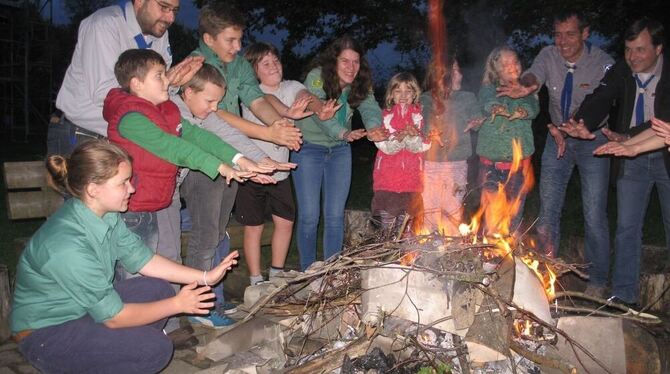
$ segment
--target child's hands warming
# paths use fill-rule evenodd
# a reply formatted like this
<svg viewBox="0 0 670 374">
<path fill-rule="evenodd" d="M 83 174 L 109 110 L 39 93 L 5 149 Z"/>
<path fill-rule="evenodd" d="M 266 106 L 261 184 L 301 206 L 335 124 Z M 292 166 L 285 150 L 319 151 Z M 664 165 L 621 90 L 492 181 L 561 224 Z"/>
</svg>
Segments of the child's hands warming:
<svg viewBox="0 0 670 374">
<path fill-rule="evenodd" d="M 527 110 L 521 107 L 517 107 L 513 113 L 509 116 L 509 120 L 511 121 L 517 119 L 521 119 L 526 118 L 528 114 Z"/>
<path fill-rule="evenodd" d="M 342 139 L 348 142 L 352 142 L 366 136 L 366 131 L 363 129 L 356 129 L 358 130 L 346 131 L 342 134 Z"/>
<path fill-rule="evenodd" d="M 221 164 L 218 169 L 220 175 L 226 178 L 226 181 L 228 185 L 233 179 L 239 182 L 243 182 L 252 177 L 256 176 L 256 173 L 252 172 L 240 171 L 236 170 L 229 166 L 225 164 Z"/>
<path fill-rule="evenodd" d="M 309 116 L 313 114 L 313 112 L 308 110 L 307 111 L 307 107 L 312 100 L 312 96 L 307 95 L 299 98 L 295 100 L 291 106 L 287 108 L 287 112 L 283 116 L 294 120 L 298 120 Z"/>
<path fill-rule="evenodd" d="M 510 115 L 505 107 L 501 105 L 493 105 L 491 108 L 491 113 L 490 122 L 494 121 L 496 116 L 503 116 L 508 118 L 511 116 Z"/>
</svg>

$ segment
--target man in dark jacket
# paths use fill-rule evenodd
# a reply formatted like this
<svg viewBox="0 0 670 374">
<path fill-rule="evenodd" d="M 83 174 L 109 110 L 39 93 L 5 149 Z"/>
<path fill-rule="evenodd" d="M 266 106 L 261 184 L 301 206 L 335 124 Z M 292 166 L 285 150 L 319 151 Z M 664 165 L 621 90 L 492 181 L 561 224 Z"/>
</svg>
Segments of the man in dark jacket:
<svg viewBox="0 0 670 374">
<path fill-rule="evenodd" d="M 561 130 L 574 137 L 589 139 L 596 137 L 591 133 L 607 115 L 615 102 L 620 104 L 616 124 L 616 131 L 628 136 L 637 134 L 650 127 L 650 120 L 655 117 L 666 121 L 670 120 L 670 62 L 665 62 L 663 54 L 664 28 L 658 21 L 647 18 L 642 18 L 633 23 L 625 32 L 625 60 L 617 63 L 607 73 L 596 90 L 584 100 L 578 111 L 570 121 L 562 126 Z M 636 303 L 638 297 L 642 227 L 652 187 L 656 184 L 661 204 L 667 241 L 670 236 L 670 181 L 665 162 L 667 151 L 663 149 L 623 160 L 617 182 L 617 198 L 618 214 L 615 244 L 615 264 L 612 277 L 612 295 L 626 303 Z"/>
</svg>

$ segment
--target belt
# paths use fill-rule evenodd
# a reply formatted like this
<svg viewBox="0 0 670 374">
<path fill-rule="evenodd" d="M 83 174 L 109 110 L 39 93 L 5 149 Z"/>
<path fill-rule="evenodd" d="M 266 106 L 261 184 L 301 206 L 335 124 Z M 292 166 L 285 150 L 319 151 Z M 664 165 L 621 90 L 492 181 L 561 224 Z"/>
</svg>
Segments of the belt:
<svg viewBox="0 0 670 374">
<path fill-rule="evenodd" d="M 480 162 L 485 165 L 489 166 L 493 166 L 495 169 L 500 170 L 509 170 L 512 168 L 513 162 L 495 162 L 491 160 L 484 157 L 480 156 Z M 523 159 L 522 158 L 520 166 L 523 167 L 528 167 L 530 164 L 530 157 L 528 157 Z"/>
<path fill-rule="evenodd" d="M 74 129 L 75 135 L 80 135 L 92 138 L 99 139 L 103 139 L 106 137 L 104 136 L 99 134 L 78 126 L 75 124 L 65 116 L 63 117 Z"/>
<path fill-rule="evenodd" d="M 24 339 L 33 333 L 33 330 L 29 329 L 27 330 L 23 330 L 18 332 L 12 336 L 12 340 L 16 343 L 18 344 L 19 343 Z"/>
</svg>

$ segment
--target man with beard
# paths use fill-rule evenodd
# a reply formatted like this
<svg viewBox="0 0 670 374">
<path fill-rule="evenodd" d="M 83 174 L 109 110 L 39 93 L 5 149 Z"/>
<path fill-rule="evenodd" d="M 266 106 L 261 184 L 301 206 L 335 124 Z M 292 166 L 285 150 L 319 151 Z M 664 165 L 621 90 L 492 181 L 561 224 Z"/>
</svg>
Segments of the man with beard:
<svg viewBox="0 0 670 374">
<path fill-rule="evenodd" d="M 77 45 L 57 97 L 56 107 L 63 112 L 60 121 L 55 121 L 49 124 L 47 144 L 47 154 L 69 154 L 78 143 L 94 138 L 107 137 L 107 124 L 102 115 L 103 101 L 110 89 L 119 86 L 114 74 L 114 65 L 120 54 L 126 50 L 135 48 L 152 49 L 163 57 L 169 69 L 172 62 L 172 54 L 170 48 L 167 29 L 174 21 L 179 8 L 179 0 L 133 0 L 100 9 L 82 21 L 79 28 Z M 202 58 L 190 57 L 168 70 L 167 75 L 171 85 L 177 86 L 189 80 L 202 63 Z"/>
</svg>

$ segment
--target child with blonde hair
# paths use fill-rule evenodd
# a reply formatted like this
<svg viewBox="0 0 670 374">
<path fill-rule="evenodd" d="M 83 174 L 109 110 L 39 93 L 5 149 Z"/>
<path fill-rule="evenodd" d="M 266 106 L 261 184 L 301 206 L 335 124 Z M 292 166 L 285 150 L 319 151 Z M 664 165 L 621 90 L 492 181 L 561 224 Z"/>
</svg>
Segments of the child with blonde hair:
<svg viewBox="0 0 670 374">
<path fill-rule="evenodd" d="M 526 171 L 530 170 L 531 157 L 534 152 L 532 121 L 539 113 L 539 102 L 536 94 L 520 98 L 512 98 L 508 96 L 498 96 L 498 90 L 505 87 L 519 85 L 519 78 L 521 71 L 521 64 L 515 51 L 506 45 L 494 49 L 488 57 L 478 97 L 486 118 L 479 130 L 478 144 L 476 151 L 480 158 L 480 180 L 485 191 L 495 192 L 502 182 L 508 200 L 518 199 L 519 205 L 509 229 L 516 230 L 522 218 L 526 191 L 522 190 L 526 178 L 532 178 L 532 173 L 519 172 L 511 175 L 514 140 L 521 146 L 521 168 Z M 491 228 L 494 222 L 487 222 L 487 227 Z"/>
<path fill-rule="evenodd" d="M 421 91 L 417 80 L 411 73 L 403 72 L 392 77 L 387 87 L 385 98 L 385 108 L 382 113 L 382 122 L 389 135 L 388 140 L 374 142 L 378 149 L 373 170 L 373 190 L 372 211 L 373 215 L 380 218 L 383 230 L 388 231 L 397 227 L 403 219 L 405 214 L 415 218 L 422 212 L 422 202 L 421 198 L 422 184 L 422 153 L 430 149 L 430 142 L 421 133 L 424 123 L 421 106 L 419 102 Z"/>
</svg>

